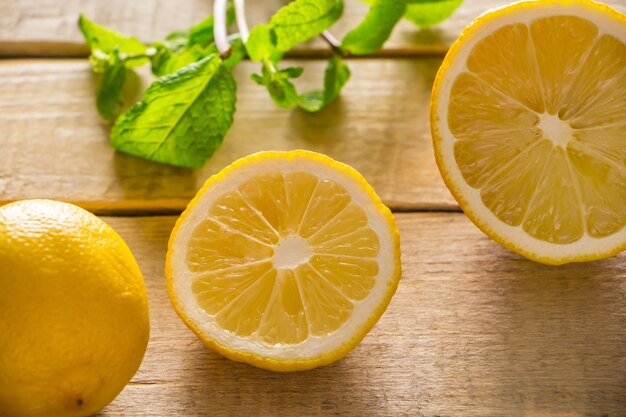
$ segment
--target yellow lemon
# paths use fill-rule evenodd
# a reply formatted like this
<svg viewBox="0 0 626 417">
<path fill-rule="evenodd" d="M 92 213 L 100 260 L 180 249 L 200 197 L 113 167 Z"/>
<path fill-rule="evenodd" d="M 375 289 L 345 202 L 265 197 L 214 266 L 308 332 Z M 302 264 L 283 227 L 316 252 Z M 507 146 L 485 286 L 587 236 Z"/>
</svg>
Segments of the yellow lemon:
<svg viewBox="0 0 626 417">
<path fill-rule="evenodd" d="M 612 256 L 626 248 L 626 76 L 626 17 L 607 6 L 584 0 L 547 0 L 521 2 L 483 15 L 468 26 L 446 56 L 435 82 L 431 104 L 431 125 L 437 164 L 448 187 L 470 219 L 487 234 L 505 246 L 533 260 L 550 264 L 592 260 Z"/>
<path fill-rule="evenodd" d="M 32 200 L 17 202 L 0 207 L 0 416 L 86 416 L 94 414 L 111 402 L 122 390 L 139 368 L 147 345 L 149 334 L 148 304 L 143 279 L 132 253 L 115 231 L 97 217 L 74 205 L 48 200 Z"/>
<path fill-rule="evenodd" d="M 177 222 L 170 239 L 166 267 L 170 297 L 177 312 L 188 326 L 208 345 L 229 358 L 270 370 L 287 371 L 306 369 L 330 363 L 342 357 L 355 347 L 382 315 L 395 291 L 401 274 L 399 236 L 393 217 L 364 179 L 356 171 L 325 156 L 307 151 L 259 153 L 237 161 L 207 181 Z"/>
</svg>

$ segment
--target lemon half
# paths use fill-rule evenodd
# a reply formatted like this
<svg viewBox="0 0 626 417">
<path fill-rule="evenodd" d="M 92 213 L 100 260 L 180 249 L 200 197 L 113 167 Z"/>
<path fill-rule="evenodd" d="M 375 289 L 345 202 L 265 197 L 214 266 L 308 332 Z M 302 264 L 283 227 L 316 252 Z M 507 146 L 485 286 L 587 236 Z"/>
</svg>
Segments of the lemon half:
<svg viewBox="0 0 626 417">
<path fill-rule="evenodd" d="M 531 259 L 549 264 L 591 260 L 612 256 L 626 248 L 626 69 L 626 17 L 607 6 L 584 0 L 547 0 L 521 2 L 483 15 L 466 28 L 447 55 L 436 78 L 431 104 L 431 123 L 436 159 L 446 184 L 470 219 L 487 234 L 505 246 Z"/>
<path fill-rule="evenodd" d="M 400 277 L 400 259 L 399 236 L 393 217 L 364 179 L 353 169 L 322 155 L 305 151 L 265 152 L 240 159 L 207 181 L 177 222 L 169 242 L 166 271 L 170 296 L 176 310 L 186 324 L 208 345 L 229 358 L 271 370 L 288 371 L 312 368 L 335 361 L 355 347 L 381 316 L 395 291 Z"/>
</svg>

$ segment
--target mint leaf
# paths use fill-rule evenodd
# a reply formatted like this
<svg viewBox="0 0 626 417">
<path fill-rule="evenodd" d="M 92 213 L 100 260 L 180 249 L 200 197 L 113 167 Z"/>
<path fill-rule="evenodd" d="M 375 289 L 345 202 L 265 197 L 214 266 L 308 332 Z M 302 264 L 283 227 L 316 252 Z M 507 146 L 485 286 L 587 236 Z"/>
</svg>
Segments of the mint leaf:
<svg viewBox="0 0 626 417">
<path fill-rule="evenodd" d="M 101 83 L 97 92 L 96 103 L 98 111 L 102 117 L 108 120 L 114 120 L 119 114 L 123 105 L 122 96 L 122 91 L 126 78 L 128 69 L 125 66 L 123 61 L 119 59 L 118 52 L 116 48 L 113 52 L 115 59 L 113 63 L 108 65 L 103 74 Z"/>
<path fill-rule="evenodd" d="M 211 54 L 217 54 L 218 51 L 214 43 L 204 48 L 198 44 L 190 48 L 184 50 L 180 53 L 175 53 L 171 50 L 163 43 L 158 42 L 154 44 L 156 52 L 152 59 L 152 72 L 159 77 L 169 75 L 190 64 L 198 61 Z M 246 49 L 238 34 L 234 34 L 229 37 L 229 41 L 231 45 L 230 55 L 223 60 L 223 65 L 227 68 L 231 69 L 246 57 Z"/>
<path fill-rule="evenodd" d="M 217 53 L 217 48 L 213 45 L 214 37 L 214 20 L 213 16 L 209 16 L 189 29 L 176 31 L 168 34 L 163 42 L 157 42 L 153 45 L 156 51 L 152 59 L 152 71 L 154 75 L 161 76 L 169 75 L 190 64 L 196 62 L 213 53 Z M 235 19 L 233 3 L 229 1 L 227 11 L 227 24 L 231 24 Z M 230 37 L 234 43 L 239 35 Z M 239 53 L 240 57 L 238 62 L 246 56 L 241 57 L 241 48 L 239 48 Z M 228 61 L 232 64 L 236 59 Z"/>
<path fill-rule="evenodd" d="M 343 0 L 295 0 L 282 8 L 271 18 L 268 24 L 255 25 L 250 32 L 246 46 L 248 54 L 253 61 L 260 61 L 268 57 L 276 63 L 279 56 L 301 43 L 319 34 L 336 22 L 343 12 Z"/>
<path fill-rule="evenodd" d="M 303 68 L 288 68 L 280 70 L 276 68 L 269 60 L 264 60 L 262 68 L 262 75 L 254 74 L 251 77 L 256 83 L 266 87 L 272 99 L 279 107 L 286 108 L 293 108 L 298 105 L 299 99 L 296 89 L 289 79 L 298 77 L 302 74 Z"/>
<path fill-rule="evenodd" d="M 350 72 L 348 68 L 343 62 L 340 56 L 334 55 L 329 61 L 325 73 L 323 90 L 317 90 L 298 95 L 297 91 L 290 79 L 299 77 L 303 73 L 303 68 L 299 67 L 291 67 L 283 69 L 278 69 L 268 60 L 263 61 L 262 75 L 253 74 L 251 78 L 258 84 L 266 87 L 272 99 L 278 106 L 289 109 L 298 106 L 307 111 L 314 112 L 321 110 L 322 108 L 336 99 L 341 89 L 349 78 Z"/>
<path fill-rule="evenodd" d="M 193 47 L 194 45 L 198 45 L 205 46 L 210 43 L 214 41 L 214 20 L 212 15 L 208 17 L 190 29 L 188 35 L 187 47 Z M 228 24 L 234 19 L 231 9 L 230 17 L 230 21 Z"/>
<path fill-rule="evenodd" d="M 404 14 L 406 10 L 406 0 L 375 0 L 371 2 L 371 6 L 363 21 L 354 29 L 347 34 L 344 38 L 341 45 L 342 50 L 357 55 L 367 54 L 375 51 L 381 48 L 390 35 L 395 25 Z"/>
<path fill-rule="evenodd" d="M 213 16 L 210 16 L 205 19 L 196 25 L 191 28 L 188 33 L 187 47 L 189 48 L 198 45 L 205 46 L 210 43 L 214 41 L 214 21 Z"/>
<path fill-rule="evenodd" d="M 154 44 L 155 48 L 158 44 L 169 50 L 174 53 L 181 53 L 186 47 L 189 40 L 189 30 L 183 30 L 179 31 L 176 31 L 168 34 L 162 42 L 157 42 Z"/>
<path fill-rule="evenodd" d="M 151 61 L 151 67 L 153 74 L 159 76 L 159 77 L 169 75 L 192 63 L 196 62 L 209 55 L 217 52 L 216 48 L 212 45 L 205 48 L 199 45 L 195 45 L 189 49 L 185 49 L 180 53 L 177 54 L 170 49 L 163 43 L 158 42 L 154 44 L 156 52 Z"/>
<path fill-rule="evenodd" d="M 276 50 L 276 34 L 269 25 L 259 24 L 252 28 L 245 46 L 249 57 L 253 61 L 258 62 L 275 54 Z"/>
<path fill-rule="evenodd" d="M 298 94 L 293 84 L 285 77 L 277 77 L 267 85 L 268 92 L 275 103 L 280 107 L 288 109 L 296 107 L 299 101 Z"/>
<path fill-rule="evenodd" d="M 282 8 L 270 19 L 269 25 L 277 36 L 276 48 L 279 53 L 283 53 L 291 49 L 295 46 L 313 37 L 318 35 L 337 21 L 343 12 L 343 0 L 295 0 Z"/>
<path fill-rule="evenodd" d="M 88 59 L 92 67 L 92 70 L 97 73 L 101 73 L 105 71 L 108 67 L 110 65 L 111 57 L 107 54 L 103 52 L 96 48 L 90 55 Z"/>
<path fill-rule="evenodd" d="M 175 53 L 180 53 L 187 49 L 192 47 L 195 45 L 206 46 L 214 40 L 213 34 L 214 20 L 213 16 L 209 16 L 189 29 L 176 31 L 168 34 L 162 44 Z"/>
<path fill-rule="evenodd" d="M 125 60 L 126 55 L 140 55 L 145 54 L 148 47 L 136 39 L 131 37 L 126 37 L 97 24 L 91 21 L 81 13 L 78 24 L 82 33 L 93 54 L 111 54 L 117 46 L 121 59 Z M 142 59 L 137 59 L 129 60 L 126 64 L 130 66 L 136 66 L 146 64 L 147 58 Z"/>
<path fill-rule="evenodd" d="M 185 49 L 189 49 L 197 45 L 205 47 L 214 41 L 214 20 L 213 16 L 209 16 L 189 29 L 175 31 L 168 34 L 162 44 L 176 54 L 182 53 Z M 227 25 L 231 24 L 235 21 L 234 5 L 229 0 L 227 10 Z"/>
<path fill-rule="evenodd" d="M 243 42 L 238 34 L 235 34 L 228 37 L 228 39 L 231 47 L 230 54 L 227 58 L 223 59 L 223 64 L 226 68 L 231 69 L 244 59 L 247 55 L 246 48 Z"/>
<path fill-rule="evenodd" d="M 404 15 L 404 18 L 421 27 L 425 27 L 439 23 L 449 17 L 461 4 L 464 0 L 410 0 Z"/>
<path fill-rule="evenodd" d="M 304 69 L 301 67 L 290 67 L 283 69 L 279 71 L 283 73 L 289 78 L 297 78 L 301 76 L 303 72 Z"/>
<path fill-rule="evenodd" d="M 315 112 L 320 110 L 327 105 L 335 100 L 338 96 L 342 88 L 348 80 L 350 76 L 350 71 L 339 55 L 334 55 L 329 61 L 326 69 L 324 79 L 324 89 L 321 91 L 313 91 L 302 94 L 299 98 L 299 106 L 303 109 L 310 112 Z"/>
<path fill-rule="evenodd" d="M 183 167 L 194 168 L 200 167 L 220 145 L 224 136 L 232 124 L 236 98 L 236 86 L 233 77 L 223 65 L 218 55 L 213 54 L 187 66 L 175 73 L 157 80 L 149 87 L 142 100 L 134 106 L 117 121 L 111 132 L 111 143 L 116 149 L 151 160 Z"/>
</svg>

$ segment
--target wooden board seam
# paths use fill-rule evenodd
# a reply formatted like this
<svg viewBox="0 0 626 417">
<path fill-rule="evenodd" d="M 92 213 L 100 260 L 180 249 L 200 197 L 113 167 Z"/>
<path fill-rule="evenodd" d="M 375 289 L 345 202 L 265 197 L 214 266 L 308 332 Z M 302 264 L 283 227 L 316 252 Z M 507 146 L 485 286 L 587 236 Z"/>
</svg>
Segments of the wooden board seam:
<svg viewBox="0 0 626 417">
<path fill-rule="evenodd" d="M 185 199 L 161 199 L 157 200 L 131 200 L 109 201 L 74 201 L 68 200 L 67 202 L 83 208 L 99 216 L 122 217 L 145 217 L 179 215 L 185 209 L 189 200 Z M 427 204 L 417 205 L 413 207 L 388 203 L 387 205 L 393 213 L 458 213 L 462 211 L 458 206 L 438 204 L 429 205 Z M 6 199 L 8 200 L 0 200 L 0 206 L 8 204 L 18 200 Z"/>
<path fill-rule="evenodd" d="M 29 41 L 0 41 L 0 58 L 5 59 L 32 58 L 75 58 L 88 57 L 90 52 L 86 44 L 69 42 Z M 410 48 L 390 48 L 382 49 L 371 54 L 356 56 L 346 56 L 346 60 L 379 58 L 384 59 L 403 58 L 440 57 L 447 53 L 448 47 L 444 45 L 432 44 L 434 45 L 416 45 Z M 328 59 L 332 54 L 332 50 L 325 48 L 308 48 L 306 49 L 296 49 L 286 53 L 285 58 L 306 59 Z"/>
</svg>

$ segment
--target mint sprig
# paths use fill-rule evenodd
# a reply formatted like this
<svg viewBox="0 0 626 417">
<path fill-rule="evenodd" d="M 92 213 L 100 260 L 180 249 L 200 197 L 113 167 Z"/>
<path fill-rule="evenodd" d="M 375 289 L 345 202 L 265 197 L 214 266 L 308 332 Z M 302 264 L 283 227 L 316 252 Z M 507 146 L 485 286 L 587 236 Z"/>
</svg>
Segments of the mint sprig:
<svg viewBox="0 0 626 417">
<path fill-rule="evenodd" d="M 297 107 L 308 112 L 319 112 L 335 100 L 350 77 L 350 70 L 343 60 L 346 56 L 367 54 L 381 48 L 399 20 L 405 18 L 421 26 L 433 24 L 450 15 L 463 0 L 364 0 L 371 4 L 370 10 L 359 25 L 347 34 L 340 45 L 327 30 L 342 16 L 343 0 L 294 0 L 277 11 L 267 23 L 257 25 L 248 32 L 241 2 L 234 8 L 229 0 L 214 0 L 216 16 L 209 16 L 190 28 L 172 32 L 163 39 L 149 45 L 96 24 L 81 14 L 78 25 L 91 50 L 90 61 L 94 72 L 101 73 L 101 82 L 96 93 L 96 107 L 104 119 L 115 121 L 109 136 L 112 146 L 121 151 L 151 160 L 182 167 L 199 168 L 221 144 L 233 121 L 236 101 L 236 83 L 230 71 L 246 56 L 262 65 L 260 74 L 253 74 L 252 79 L 265 88 L 277 106 L 289 109 Z M 325 71 L 323 87 L 317 90 L 299 93 L 295 81 L 304 72 L 302 67 L 281 68 L 280 62 L 283 56 L 296 46 L 320 34 L 331 44 L 332 54 Z M 133 68 L 148 63 L 158 79 L 150 85 L 140 101 L 123 114 L 122 93 Z M 227 36 L 225 29 L 235 21 L 235 13 L 242 33 Z"/>
<path fill-rule="evenodd" d="M 295 0 L 278 11 L 270 20 L 268 24 L 258 25 L 252 29 L 246 47 L 251 60 L 262 62 L 262 75 L 252 74 L 252 79 L 260 85 L 265 86 L 274 102 L 279 106 L 285 108 L 293 108 L 299 106 L 305 110 L 311 112 L 319 111 L 337 97 L 341 88 L 349 76 L 349 71 L 344 64 L 341 77 L 342 82 L 338 83 L 332 82 L 329 77 L 334 73 L 334 69 L 341 60 L 336 54 L 329 62 L 330 71 L 326 71 L 324 90 L 308 92 L 300 95 L 291 80 L 300 76 L 303 69 L 297 68 L 277 69 L 277 63 L 283 54 L 300 43 L 319 35 L 339 19 L 343 11 L 343 2 L 338 0 Z"/>
</svg>

